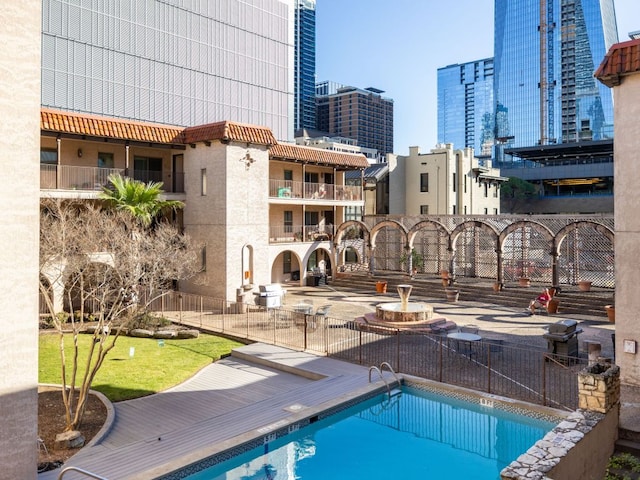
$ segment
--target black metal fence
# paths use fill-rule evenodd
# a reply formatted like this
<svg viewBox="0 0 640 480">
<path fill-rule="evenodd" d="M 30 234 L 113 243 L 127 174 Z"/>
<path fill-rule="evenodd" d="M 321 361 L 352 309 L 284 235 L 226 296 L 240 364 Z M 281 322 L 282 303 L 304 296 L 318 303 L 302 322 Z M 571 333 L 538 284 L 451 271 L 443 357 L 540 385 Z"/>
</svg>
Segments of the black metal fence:
<svg viewBox="0 0 640 480">
<path fill-rule="evenodd" d="M 303 350 L 366 366 L 377 365 L 387 361 L 398 372 L 555 408 L 574 410 L 578 405 L 577 374 L 586 364 L 586 359 L 553 355 L 538 349 L 525 348 L 502 341 L 485 339 L 475 342 L 456 341 L 441 335 L 411 333 L 405 330 L 378 328 L 374 331 L 357 330 L 353 323 L 327 316 L 294 311 L 284 308 L 267 308 L 177 292 L 169 292 L 153 303 L 153 310 L 178 323 L 237 338 L 277 345 L 296 350 Z"/>
</svg>

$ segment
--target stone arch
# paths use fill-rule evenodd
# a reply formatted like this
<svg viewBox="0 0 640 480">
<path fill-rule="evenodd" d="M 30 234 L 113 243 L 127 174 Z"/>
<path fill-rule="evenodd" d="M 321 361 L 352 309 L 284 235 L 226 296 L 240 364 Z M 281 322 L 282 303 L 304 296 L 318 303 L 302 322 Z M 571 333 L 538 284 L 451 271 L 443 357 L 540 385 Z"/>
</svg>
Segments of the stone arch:
<svg viewBox="0 0 640 480">
<path fill-rule="evenodd" d="M 499 278 L 500 264 L 500 259 L 498 254 L 499 246 L 499 232 L 491 225 L 479 220 L 468 220 L 457 225 L 451 233 L 450 258 L 450 266 L 449 271 L 455 275 L 462 274 L 466 276 L 493 278 Z M 465 233 L 478 230 L 486 234 L 488 240 L 484 246 L 482 243 L 484 239 L 480 236 L 475 236 L 468 246 L 465 241 L 464 250 L 461 254 L 459 243 L 460 239 Z"/>
<path fill-rule="evenodd" d="M 416 273 L 437 273 L 442 270 L 449 270 L 449 263 L 448 259 L 451 245 L 450 233 L 444 224 L 436 220 L 427 219 L 417 223 L 410 228 L 407 234 L 408 243 L 405 248 L 407 253 L 414 249 L 420 257 L 421 263 L 416 269 Z M 409 257 L 411 264 L 406 266 L 408 271 L 413 270 L 413 258 L 410 254 Z M 423 235 L 419 235 L 424 232 L 428 232 Z M 427 239 L 425 243 L 425 235 Z"/>
<path fill-rule="evenodd" d="M 504 276 L 510 280 L 526 277 L 542 283 L 548 283 L 557 284 L 556 258 L 554 245 L 555 237 L 550 228 L 540 222 L 531 220 L 519 220 L 509 225 L 500 233 L 499 250 L 499 255 L 502 259 L 499 277 Z M 537 235 L 528 235 L 521 238 L 519 247 L 514 244 L 510 250 L 512 255 L 507 256 L 506 247 L 510 237 L 514 238 L 518 230 L 529 229 L 534 231 Z M 538 234 L 543 238 L 539 240 L 535 238 Z"/>
<path fill-rule="evenodd" d="M 370 231 L 366 224 L 360 221 L 355 220 L 351 220 L 341 224 L 338 228 L 334 237 L 333 250 L 333 263 L 336 271 L 344 271 L 345 261 L 345 253 L 348 248 L 352 248 L 356 252 L 358 259 L 357 269 L 366 268 L 365 264 L 369 256 L 370 244 Z M 344 237 L 351 227 L 355 227 L 362 232 L 363 239 L 354 239 L 350 240 Z"/>
<path fill-rule="evenodd" d="M 589 220 L 579 220 L 566 225 L 558 231 L 555 237 L 554 253 L 556 260 L 558 275 L 558 283 L 575 284 L 582 280 L 591 281 L 597 286 L 611 288 L 615 285 L 614 259 L 615 249 L 614 251 L 615 234 L 612 229 L 598 222 Z M 579 234 L 584 229 L 590 229 L 587 234 Z"/>
<path fill-rule="evenodd" d="M 386 270 L 400 270 L 400 258 L 408 243 L 407 236 L 407 229 L 399 221 L 393 220 L 383 220 L 375 225 L 371 230 L 369 265 L 371 273 L 375 273 L 376 268 L 382 262 L 382 268 Z M 399 244 L 399 250 L 396 255 L 388 255 L 388 248 L 386 252 L 381 251 L 380 245 L 377 245 L 377 238 L 381 231 L 388 228 L 400 235 Z M 390 234 L 390 244 L 394 244 L 393 234 Z"/>
</svg>

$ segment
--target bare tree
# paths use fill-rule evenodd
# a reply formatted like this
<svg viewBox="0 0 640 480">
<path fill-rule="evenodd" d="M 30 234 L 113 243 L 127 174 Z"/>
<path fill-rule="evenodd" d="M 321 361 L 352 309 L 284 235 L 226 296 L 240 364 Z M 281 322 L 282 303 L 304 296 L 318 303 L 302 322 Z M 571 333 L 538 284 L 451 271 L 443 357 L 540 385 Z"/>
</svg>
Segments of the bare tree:
<svg viewBox="0 0 640 480">
<path fill-rule="evenodd" d="M 61 375 L 63 401 L 66 408 L 66 431 L 77 429 L 81 422 L 91 385 L 104 360 L 125 328 L 149 313 L 151 304 L 170 288 L 173 281 L 185 279 L 195 274 L 199 268 L 199 256 L 187 236 L 179 233 L 176 227 L 160 222 L 151 227 L 146 226 L 126 212 L 118 210 L 104 210 L 95 205 L 56 200 L 45 200 L 42 205 L 40 232 L 40 291 L 60 339 Z M 87 356 L 79 356 L 78 336 L 85 330 L 88 315 L 97 324 Z M 65 333 L 71 333 L 73 346 L 71 359 L 65 353 Z"/>
</svg>

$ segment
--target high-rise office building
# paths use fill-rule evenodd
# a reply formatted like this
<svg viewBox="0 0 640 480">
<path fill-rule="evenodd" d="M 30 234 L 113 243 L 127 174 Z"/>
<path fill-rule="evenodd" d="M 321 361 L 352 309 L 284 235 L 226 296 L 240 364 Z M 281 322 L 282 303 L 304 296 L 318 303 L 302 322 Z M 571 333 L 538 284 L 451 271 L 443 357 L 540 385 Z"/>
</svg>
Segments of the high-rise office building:
<svg viewBox="0 0 640 480">
<path fill-rule="evenodd" d="M 493 59 L 489 58 L 462 64 L 454 64 L 438 69 L 437 76 L 438 119 L 438 143 L 453 143 L 457 148 L 468 147 L 474 148 L 475 155 L 481 162 L 485 159 L 491 157 L 494 137 L 493 112 Z"/>
<path fill-rule="evenodd" d="M 612 92 L 593 77 L 594 70 L 611 45 L 618 42 L 613 0 L 543 0 L 495 0 L 494 75 L 495 126 L 496 140 L 507 148 L 552 145 L 611 139 L 613 135 L 613 111 Z M 498 159 L 501 163 L 513 161 L 508 157 L 502 157 L 498 152 Z"/>
<path fill-rule="evenodd" d="M 189 2 L 178 0 L 123 0 L 116 2 L 78 2 L 74 0 L 42 0 L 42 106 L 129 119 L 187 126 L 227 120 L 270 127 L 279 140 L 293 140 L 293 116 L 294 0 L 268 0 L 249 2 L 240 0 Z"/>
<path fill-rule="evenodd" d="M 315 48 L 316 40 L 315 15 L 316 0 L 296 0 L 295 27 L 295 50 L 294 73 L 294 130 L 315 128 L 316 120 L 315 92 L 315 66 L 316 52 Z"/>
<path fill-rule="evenodd" d="M 332 82 L 321 82 L 316 87 L 317 129 L 328 133 L 333 136 L 339 136 L 354 139 L 359 146 L 376 149 L 383 154 L 393 153 L 393 100 L 380 95 L 385 92 L 372 87 L 364 89 L 348 86 L 341 87 Z M 326 92 L 323 96 L 319 92 Z"/>
<path fill-rule="evenodd" d="M 526 205 L 526 212 L 543 213 L 574 213 L 609 212 L 613 210 L 613 105 L 612 92 L 593 78 L 594 70 L 611 45 L 617 42 L 617 30 L 613 0 L 495 0 L 495 18 L 493 76 L 487 75 L 483 80 L 476 72 L 486 59 L 439 69 L 438 142 L 474 147 L 482 159 L 488 145 L 481 140 L 490 139 L 494 144 L 492 155 L 493 165 L 500 167 L 502 176 L 521 178 L 534 184 L 537 190 L 536 200 Z M 477 82 L 493 82 L 492 139 L 479 118 L 478 104 L 485 100 Z"/>
</svg>

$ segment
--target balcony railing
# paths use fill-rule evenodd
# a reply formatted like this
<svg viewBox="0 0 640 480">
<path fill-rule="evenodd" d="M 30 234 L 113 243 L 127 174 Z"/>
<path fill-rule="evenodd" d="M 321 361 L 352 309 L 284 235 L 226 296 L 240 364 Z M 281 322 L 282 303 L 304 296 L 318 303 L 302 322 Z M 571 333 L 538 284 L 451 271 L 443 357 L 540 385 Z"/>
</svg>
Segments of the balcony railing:
<svg viewBox="0 0 640 480">
<path fill-rule="evenodd" d="M 335 231 L 335 225 L 321 224 L 323 225 L 274 225 L 270 226 L 270 243 L 312 242 L 317 241 L 328 241 L 333 238 Z"/>
<path fill-rule="evenodd" d="M 40 189 L 86 190 L 100 191 L 104 185 L 108 185 L 108 177 L 112 174 L 124 174 L 124 169 L 118 169 L 91 167 L 87 167 L 41 164 L 41 176 Z"/>
<path fill-rule="evenodd" d="M 271 179 L 269 195 L 272 198 L 283 198 L 320 200 L 357 201 L 362 199 L 360 187 L 347 185 L 348 186 L 320 183 L 315 183 L 285 180 L 279 180 Z"/>
<path fill-rule="evenodd" d="M 112 174 L 119 174 L 124 176 L 124 169 L 120 169 L 93 167 L 41 164 L 40 167 L 40 189 L 78 190 L 99 191 L 108 184 L 108 177 Z M 166 192 L 184 192 L 184 173 L 180 172 L 173 172 L 173 184 L 164 184 L 162 189 Z M 163 181 L 162 172 L 148 171 L 132 171 L 134 179 L 146 182 L 152 181 L 157 182 Z"/>
</svg>

